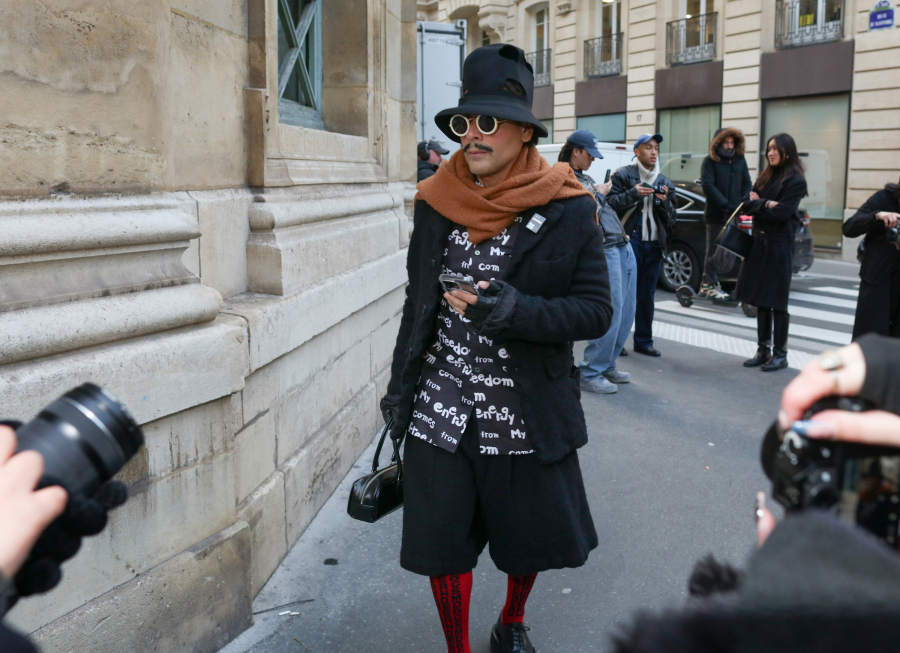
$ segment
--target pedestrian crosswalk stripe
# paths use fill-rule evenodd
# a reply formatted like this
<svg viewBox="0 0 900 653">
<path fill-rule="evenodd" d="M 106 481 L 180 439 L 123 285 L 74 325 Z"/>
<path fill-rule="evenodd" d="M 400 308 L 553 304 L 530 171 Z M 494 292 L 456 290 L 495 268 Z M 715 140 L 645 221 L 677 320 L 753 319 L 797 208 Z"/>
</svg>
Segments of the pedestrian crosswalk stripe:
<svg viewBox="0 0 900 653">
<path fill-rule="evenodd" d="M 851 314 L 833 312 L 797 306 L 790 303 L 788 311 L 791 316 L 800 317 L 850 326 L 854 325 L 855 316 Z"/>
<path fill-rule="evenodd" d="M 722 353 L 730 354 L 744 358 L 750 358 L 755 355 L 757 348 L 757 343 L 753 341 L 711 332 L 654 320 L 653 325 L 653 332 L 654 338 L 673 341 Z M 788 363 L 790 368 L 801 369 L 809 362 L 815 358 L 815 354 L 793 350 L 788 350 Z"/>
<path fill-rule="evenodd" d="M 855 300 L 842 299 L 828 296 L 802 292 L 790 292 L 790 299 L 795 300 L 832 306 L 842 308 L 855 309 L 857 304 Z"/>
<path fill-rule="evenodd" d="M 824 292 L 841 295 L 856 297 L 858 297 L 859 292 L 858 289 L 852 289 L 836 287 L 827 287 L 814 287 L 809 289 L 813 291 Z"/>
<path fill-rule="evenodd" d="M 675 301 L 662 301 L 655 305 L 657 310 L 677 314 L 702 320 L 706 320 L 734 325 L 755 330 L 756 326 L 756 319 L 734 314 L 727 314 L 697 306 L 690 308 L 683 307 Z M 815 327 L 791 323 L 789 327 L 789 335 L 834 344 L 844 345 L 851 343 L 851 334 Z"/>
</svg>

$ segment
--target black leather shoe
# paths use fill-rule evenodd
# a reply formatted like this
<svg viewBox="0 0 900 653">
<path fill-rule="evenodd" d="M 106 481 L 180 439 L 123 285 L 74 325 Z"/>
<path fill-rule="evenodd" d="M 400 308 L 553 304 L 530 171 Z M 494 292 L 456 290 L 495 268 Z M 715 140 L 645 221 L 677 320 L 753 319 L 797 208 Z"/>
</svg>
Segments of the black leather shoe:
<svg viewBox="0 0 900 653">
<path fill-rule="evenodd" d="M 788 367 L 787 352 L 783 351 L 775 350 L 773 358 L 767 363 L 761 367 L 761 370 L 765 372 L 777 371 Z"/>
<path fill-rule="evenodd" d="M 651 346 L 634 346 L 634 352 L 654 357 L 662 356 L 660 352 Z"/>
<path fill-rule="evenodd" d="M 760 347 L 754 357 L 743 362 L 743 366 L 748 368 L 757 367 L 768 364 L 772 359 L 771 350 L 766 347 Z"/>
<path fill-rule="evenodd" d="M 493 626 L 490 645 L 490 649 L 491 653 L 535 653 L 535 649 L 527 635 L 527 633 L 530 629 L 520 623 L 515 623 L 504 625 L 498 618 L 498 622 Z"/>
<path fill-rule="evenodd" d="M 628 355 L 627 350 L 623 347 L 619 355 L 620 356 L 626 356 Z"/>
</svg>

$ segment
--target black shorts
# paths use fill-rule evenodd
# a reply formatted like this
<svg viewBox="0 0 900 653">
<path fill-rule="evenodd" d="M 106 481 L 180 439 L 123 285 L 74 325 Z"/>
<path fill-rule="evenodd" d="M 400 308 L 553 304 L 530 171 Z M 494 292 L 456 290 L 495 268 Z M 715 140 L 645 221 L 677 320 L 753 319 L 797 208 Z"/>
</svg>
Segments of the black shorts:
<svg viewBox="0 0 900 653">
<path fill-rule="evenodd" d="M 413 437 L 407 437 L 404 456 L 404 505 L 402 544 L 400 562 L 403 568 L 415 573 L 430 576 L 466 573 L 475 567 L 481 551 L 489 543 L 489 553 L 497 568 L 513 577 L 553 569 L 578 567 L 584 564 L 590 551 L 599 544 L 587 501 L 577 455 L 574 451 L 555 464 L 541 465 L 534 454 L 515 456 L 480 455 L 476 421 L 472 419 L 455 453 L 451 453 Z"/>
</svg>

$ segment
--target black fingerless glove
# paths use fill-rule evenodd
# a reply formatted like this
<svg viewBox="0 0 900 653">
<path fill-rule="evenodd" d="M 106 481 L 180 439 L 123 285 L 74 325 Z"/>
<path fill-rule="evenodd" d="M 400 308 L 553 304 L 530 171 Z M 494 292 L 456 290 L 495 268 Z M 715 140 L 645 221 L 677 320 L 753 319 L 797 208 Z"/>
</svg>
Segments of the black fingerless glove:
<svg viewBox="0 0 900 653">
<path fill-rule="evenodd" d="M 512 321 L 516 308 L 519 293 L 510 285 L 502 281 L 492 280 L 487 288 L 481 290 L 476 302 L 467 306 L 464 315 L 479 333 L 488 334 L 497 333 L 508 326 Z"/>
<path fill-rule="evenodd" d="M 96 535 L 105 528 L 109 511 L 125 503 L 128 495 L 127 488 L 121 481 L 111 480 L 98 487 L 90 497 L 79 494 L 70 494 L 64 513 L 52 522 L 39 538 L 26 561 L 15 576 L 14 582 L 18 595 L 23 597 L 48 591 L 57 585 L 61 578 L 60 564 L 78 553 L 82 537 Z"/>
<path fill-rule="evenodd" d="M 486 289 L 481 289 L 476 302 L 467 306 L 465 310 L 465 317 L 470 320 L 475 328 L 479 330 L 481 329 L 485 321 L 498 305 L 503 285 L 493 280 Z"/>
<path fill-rule="evenodd" d="M 380 403 L 380 407 L 383 418 L 386 424 L 392 420 L 396 423 L 398 421 L 397 414 L 400 396 L 395 394 L 388 394 L 383 397 Z"/>
</svg>

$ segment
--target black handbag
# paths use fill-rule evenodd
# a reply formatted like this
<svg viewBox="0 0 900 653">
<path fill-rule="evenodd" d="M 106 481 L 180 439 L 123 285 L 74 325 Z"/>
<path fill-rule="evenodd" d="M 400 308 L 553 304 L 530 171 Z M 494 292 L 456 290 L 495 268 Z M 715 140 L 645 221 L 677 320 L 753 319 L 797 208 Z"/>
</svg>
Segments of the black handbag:
<svg viewBox="0 0 900 653">
<path fill-rule="evenodd" d="M 402 463 L 400 449 L 402 438 L 392 441 L 394 450 L 389 465 L 382 469 L 378 469 L 380 452 L 393 424 L 392 418 L 385 426 L 381 433 L 374 457 L 371 473 L 356 480 L 351 487 L 347 510 L 350 516 L 361 521 L 372 523 L 400 508 L 403 502 L 402 475 Z"/>
<path fill-rule="evenodd" d="M 739 212 L 743 204 L 742 202 L 733 213 L 719 235 L 716 240 L 716 245 L 729 252 L 743 259 L 749 255 L 752 248 L 753 240 L 753 236 L 738 228 Z"/>
</svg>

